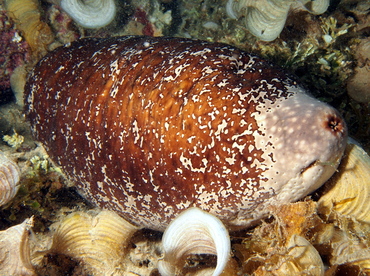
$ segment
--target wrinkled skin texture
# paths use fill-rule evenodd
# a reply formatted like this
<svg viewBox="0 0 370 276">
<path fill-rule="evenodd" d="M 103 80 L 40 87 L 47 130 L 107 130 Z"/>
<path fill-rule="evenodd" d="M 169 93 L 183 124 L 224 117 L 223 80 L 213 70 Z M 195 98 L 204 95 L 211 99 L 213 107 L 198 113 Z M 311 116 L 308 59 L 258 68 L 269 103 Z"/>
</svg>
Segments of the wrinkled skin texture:
<svg viewBox="0 0 370 276">
<path fill-rule="evenodd" d="M 280 70 L 267 62 L 228 45 L 174 38 L 122 37 L 105 39 L 84 39 L 54 50 L 36 66 L 26 85 L 26 113 L 31 123 L 34 136 L 43 143 L 50 156 L 76 184 L 83 194 L 99 206 L 117 211 L 125 218 L 139 226 L 162 230 L 183 210 L 194 205 L 217 216 L 231 228 L 247 227 L 265 215 L 269 205 L 295 201 L 317 188 L 335 171 L 346 144 L 346 126 L 334 109 L 306 95 L 302 88 Z"/>
</svg>

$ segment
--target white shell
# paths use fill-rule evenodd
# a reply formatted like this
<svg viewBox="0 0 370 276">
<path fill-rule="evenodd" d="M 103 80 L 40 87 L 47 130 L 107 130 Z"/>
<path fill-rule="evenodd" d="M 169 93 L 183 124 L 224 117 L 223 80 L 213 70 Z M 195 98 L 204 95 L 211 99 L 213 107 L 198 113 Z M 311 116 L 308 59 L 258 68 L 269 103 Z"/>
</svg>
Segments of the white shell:
<svg viewBox="0 0 370 276">
<path fill-rule="evenodd" d="M 53 252 L 67 255 L 85 264 L 86 269 L 92 272 L 94 276 L 102 275 L 121 275 L 124 270 L 124 265 L 123 261 L 124 253 L 128 241 L 132 235 L 138 228 L 132 225 L 114 212 L 104 210 L 98 213 L 80 212 L 76 212 L 69 215 L 60 224 L 53 237 L 53 244 L 51 250 Z"/>
<path fill-rule="evenodd" d="M 164 233 L 162 242 L 164 253 L 164 258 L 158 262 L 159 271 L 162 276 L 173 275 L 171 276 L 180 274 L 187 257 L 192 254 L 213 254 L 217 255 L 217 264 L 212 276 L 220 275 L 225 268 L 230 257 L 230 252 L 231 248 L 229 235 L 227 230 L 220 220 L 214 216 L 207 213 L 197 208 L 189 208 L 172 221 Z"/>
<path fill-rule="evenodd" d="M 297 0 L 302 3 L 305 8 L 310 12 L 314 14 L 321 14 L 325 12 L 329 6 L 329 2 L 331 1 L 325 0 Z"/>
<path fill-rule="evenodd" d="M 282 1 L 266 1 L 265 6 L 261 6 L 249 7 L 247 12 L 246 21 L 246 26 L 249 31 L 254 35 L 262 40 L 267 41 L 272 41 L 280 34 L 284 27 L 288 14 L 289 8 L 292 2 L 291 0 L 284 0 Z"/>
<path fill-rule="evenodd" d="M 292 235 L 287 245 L 288 253 L 287 255 L 293 258 L 283 263 L 280 268 L 276 271 L 274 275 L 305 275 L 306 272 L 308 275 L 323 276 L 325 271 L 323 262 L 318 252 L 311 243 L 301 236 L 297 235 Z"/>
<path fill-rule="evenodd" d="M 115 16 L 116 12 L 116 6 L 114 0 L 83 0 L 85 1 L 77 0 L 62 0 L 61 5 L 62 9 L 76 22 L 80 25 L 86 28 L 98 28 L 103 27 L 111 23 Z"/>
<path fill-rule="evenodd" d="M 329 5 L 329 0 L 257 0 L 259 1 L 251 0 L 229 0 L 226 6 L 226 11 L 229 17 L 235 19 L 245 16 L 246 27 L 253 35 L 264 41 L 272 41 L 278 37 L 284 27 L 289 11 L 293 5 L 303 8 L 314 14 L 320 14 L 326 11 Z"/>
<path fill-rule="evenodd" d="M 331 253 L 331 257 L 329 260 L 331 266 L 343 265 L 350 266 L 355 266 L 359 268 L 362 273 L 358 275 L 370 275 L 370 253 L 369 242 L 363 237 L 365 232 L 351 231 L 344 231 L 336 228 L 332 238 L 329 243 L 332 251 Z"/>
<path fill-rule="evenodd" d="M 29 231 L 33 225 L 33 218 L 24 220 L 24 222 L 18 225 L 11 227 L 4 231 L 0 231 L 0 275 L 20 275 L 24 276 L 31 275 L 36 275 L 33 269 L 30 259 L 29 235 L 30 233 Z"/>
<path fill-rule="evenodd" d="M 320 199 L 318 203 L 320 213 L 329 215 L 331 212 L 335 211 L 343 215 L 356 219 L 357 221 L 370 223 L 370 157 L 361 147 L 356 144 L 348 143 L 346 149 L 345 153 L 337 172 L 325 185 L 326 192 Z"/>
<path fill-rule="evenodd" d="M 18 165 L 14 162 L 9 159 L 0 151 L 0 206 L 5 205 L 13 199 L 17 192 L 19 188 L 20 172 Z"/>
<path fill-rule="evenodd" d="M 261 249 L 263 253 L 254 252 L 253 256 L 249 256 L 247 262 L 254 259 L 258 261 L 261 265 L 258 269 L 254 271 L 252 275 L 262 275 L 285 276 L 307 275 L 314 276 L 324 276 L 324 265 L 319 253 L 311 243 L 303 237 L 294 233 L 289 239 L 287 244 L 280 247 L 278 237 L 272 238 L 273 235 L 265 238 L 268 240 L 267 244 L 263 245 Z M 265 240 L 254 240 L 253 243 L 259 243 L 264 244 Z M 250 266 L 252 264 L 250 263 L 245 264 Z"/>
</svg>

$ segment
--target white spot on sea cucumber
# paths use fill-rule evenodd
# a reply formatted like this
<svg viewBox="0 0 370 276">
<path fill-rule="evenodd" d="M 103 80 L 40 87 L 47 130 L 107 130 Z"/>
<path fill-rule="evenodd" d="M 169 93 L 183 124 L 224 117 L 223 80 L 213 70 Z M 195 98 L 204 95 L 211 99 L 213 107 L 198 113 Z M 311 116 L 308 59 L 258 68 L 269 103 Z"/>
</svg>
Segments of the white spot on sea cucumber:
<svg viewBox="0 0 370 276">
<path fill-rule="evenodd" d="M 169 129 L 169 124 L 170 123 L 166 122 L 164 124 L 166 131 L 170 130 Z"/>
<path fill-rule="evenodd" d="M 235 164 L 236 159 L 235 158 L 235 154 L 232 154 L 234 155 L 230 158 L 225 158 L 225 161 L 231 165 Z"/>
<path fill-rule="evenodd" d="M 233 108 L 232 113 L 233 114 L 243 115 L 247 110 L 244 108 Z"/>
<path fill-rule="evenodd" d="M 55 73 L 58 73 L 65 68 L 62 64 L 57 70 Z"/>
<path fill-rule="evenodd" d="M 242 167 L 242 169 L 241 169 L 243 174 L 246 174 L 244 173 L 248 172 L 248 168 L 246 167 Z M 242 179 L 242 181 L 243 181 L 243 180 Z"/>
<path fill-rule="evenodd" d="M 204 67 L 206 68 L 203 68 L 204 73 L 209 74 L 213 73 L 215 71 L 213 69 L 209 67 Z"/>
<path fill-rule="evenodd" d="M 114 98 L 117 94 L 119 90 L 119 88 L 120 87 L 116 86 L 111 90 L 110 95 L 110 97 Z"/>
<path fill-rule="evenodd" d="M 208 48 L 203 48 L 205 49 L 195 52 L 190 52 L 189 54 L 194 56 L 198 56 L 203 55 L 212 51 Z"/>
<path fill-rule="evenodd" d="M 188 143 L 191 143 L 194 138 L 196 138 L 195 134 L 194 136 L 192 136 L 187 139 Z"/>
<path fill-rule="evenodd" d="M 237 148 L 242 155 L 245 147 L 245 144 L 241 145 L 237 144 L 239 143 L 234 142 L 232 145 L 233 148 Z"/>
<path fill-rule="evenodd" d="M 133 123 L 133 128 L 132 128 L 134 135 L 134 144 L 136 144 L 140 138 L 139 130 L 137 121 L 135 119 Z"/>
<path fill-rule="evenodd" d="M 183 153 L 182 153 L 180 157 L 180 161 L 184 167 L 192 171 L 193 172 L 199 172 L 204 173 L 206 169 L 208 162 L 209 161 L 205 158 L 202 159 L 202 164 L 203 162 L 204 167 L 198 168 L 194 168 L 193 166 L 190 158 L 186 158 Z"/>
<path fill-rule="evenodd" d="M 220 88 L 221 88 L 227 85 L 228 84 L 228 80 L 226 79 L 224 79 L 216 85 Z"/>
<path fill-rule="evenodd" d="M 226 127 L 227 127 L 227 123 L 225 119 L 223 119 L 221 123 L 221 125 L 220 123 L 217 127 L 217 131 L 215 132 L 215 136 L 219 136 L 222 131 L 223 132 L 224 132 Z M 219 137 L 217 138 L 220 139 Z"/>
</svg>

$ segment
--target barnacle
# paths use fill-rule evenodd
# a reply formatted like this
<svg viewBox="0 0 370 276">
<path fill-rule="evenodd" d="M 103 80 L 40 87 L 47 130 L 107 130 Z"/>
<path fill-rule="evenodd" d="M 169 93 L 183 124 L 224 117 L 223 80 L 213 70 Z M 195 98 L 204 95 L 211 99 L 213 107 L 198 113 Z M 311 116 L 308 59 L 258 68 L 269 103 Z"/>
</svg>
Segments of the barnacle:
<svg viewBox="0 0 370 276">
<path fill-rule="evenodd" d="M 267 258 L 265 261 L 266 265 L 257 269 L 254 275 L 274 275 L 279 276 L 292 275 L 290 276 L 299 275 L 307 275 L 320 276 L 324 275 L 324 264 L 318 252 L 310 242 L 303 237 L 298 235 L 293 235 L 285 246 L 277 250 L 274 255 L 271 255 L 271 259 Z"/>
</svg>

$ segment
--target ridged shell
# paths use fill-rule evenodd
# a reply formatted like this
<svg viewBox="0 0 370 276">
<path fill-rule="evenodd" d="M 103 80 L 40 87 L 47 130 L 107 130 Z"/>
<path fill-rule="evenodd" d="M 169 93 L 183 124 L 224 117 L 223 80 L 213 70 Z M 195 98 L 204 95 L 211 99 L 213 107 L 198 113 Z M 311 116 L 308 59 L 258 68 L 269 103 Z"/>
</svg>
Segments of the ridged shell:
<svg viewBox="0 0 370 276">
<path fill-rule="evenodd" d="M 287 0 L 281 1 L 266 1 L 266 3 L 263 7 L 258 5 L 247 8 L 246 25 L 247 29 L 254 35 L 265 41 L 271 41 L 275 39 L 281 32 L 283 30 L 290 6 L 293 1 Z"/>
<path fill-rule="evenodd" d="M 325 190 L 324 194 L 320 199 L 318 203 L 320 212 L 324 214 L 329 215 L 333 210 L 347 216 L 354 218 L 359 221 L 363 222 L 370 223 L 370 157 L 358 144 L 348 143 L 346 149 L 344 157 L 342 160 L 337 172 L 325 185 Z"/>
<path fill-rule="evenodd" d="M 87 0 L 83 1 L 77 0 L 62 0 L 61 5 L 62 9 L 70 16 L 80 25 L 86 28 L 98 28 L 103 27 L 107 25 L 114 19 L 116 12 L 116 5 L 114 0 Z"/>
<path fill-rule="evenodd" d="M 17 192 L 19 188 L 20 172 L 18 165 L 5 156 L 1 151 L 0 154 L 0 207 L 8 203 L 13 199 Z"/>
<path fill-rule="evenodd" d="M 87 213 L 79 212 L 73 213 L 66 217 L 61 223 L 57 229 L 53 237 L 53 242 L 51 252 L 67 255 L 84 263 L 87 270 L 91 271 L 95 276 L 102 275 L 123 275 L 124 268 L 123 257 L 127 242 L 137 228 L 132 225 L 113 212 L 109 211 L 102 211 L 98 213 Z"/>
<path fill-rule="evenodd" d="M 276 264 L 276 268 L 268 272 L 272 274 L 262 274 L 264 275 L 285 276 L 289 275 L 293 276 L 298 275 L 324 276 L 324 265 L 322 260 L 318 252 L 309 241 L 307 241 L 304 237 L 297 235 L 293 235 L 286 246 L 287 252 L 285 253 L 284 262 L 278 263 Z"/>
<path fill-rule="evenodd" d="M 335 267 L 340 265 L 344 265 L 353 269 L 353 267 L 357 267 L 361 272 L 361 274 L 352 274 L 355 275 L 370 275 L 370 250 L 369 243 L 363 236 L 365 232 L 356 233 L 356 231 L 343 231 L 337 228 L 334 232 L 331 240 L 329 245 L 332 249 L 331 256 L 329 259 L 330 264 L 335 268 Z M 330 275 L 340 275 L 338 274 L 327 274 Z"/>
<path fill-rule="evenodd" d="M 293 4 L 296 6 L 302 6 L 311 13 L 318 14 L 325 12 L 329 5 L 329 0 L 320 0 L 316 1 L 302 0 L 297 1 L 293 0 L 261 0 L 257 1 L 251 0 L 229 0 L 226 7 L 229 17 L 236 19 L 243 16 L 245 17 L 246 26 L 251 33 L 260 39 L 266 41 L 271 41 L 277 38 L 283 29 L 290 9 Z"/>
<path fill-rule="evenodd" d="M 159 263 L 159 272 L 164 276 L 183 275 L 182 270 L 186 260 L 191 254 L 212 254 L 217 255 L 217 265 L 211 275 L 216 276 L 221 275 L 227 264 L 230 257 L 230 240 L 228 232 L 225 227 L 219 219 L 197 208 L 190 208 L 182 213 L 174 220 L 171 223 L 164 233 L 162 241 L 164 252 L 164 258 Z"/>
<path fill-rule="evenodd" d="M 42 13 L 40 10 L 40 4 L 38 0 L 5 0 L 5 5 L 7 12 L 16 23 L 18 29 L 22 32 L 22 36 L 24 37 L 31 49 L 34 56 L 36 57 L 40 57 L 46 54 L 48 45 L 52 42 L 54 38 L 51 30 L 48 24 L 42 20 Z"/>
<path fill-rule="evenodd" d="M 33 225 L 33 218 L 24 220 L 24 222 L 18 225 L 11 227 L 4 231 L 0 231 L 0 275 L 20 275 L 25 276 L 32 275 L 36 275 L 31 263 L 30 259 L 30 255 L 29 238 L 30 233 L 29 231 Z"/>
<path fill-rule="evenodd" d="M 310 12 L 314 14 L 321 14 L 325 12 L 328 9 L 330 2 L 329 0 L 299 0 L 295 2 L 301 2 L 305 8 L 306 9 Z"/>
</svg>

